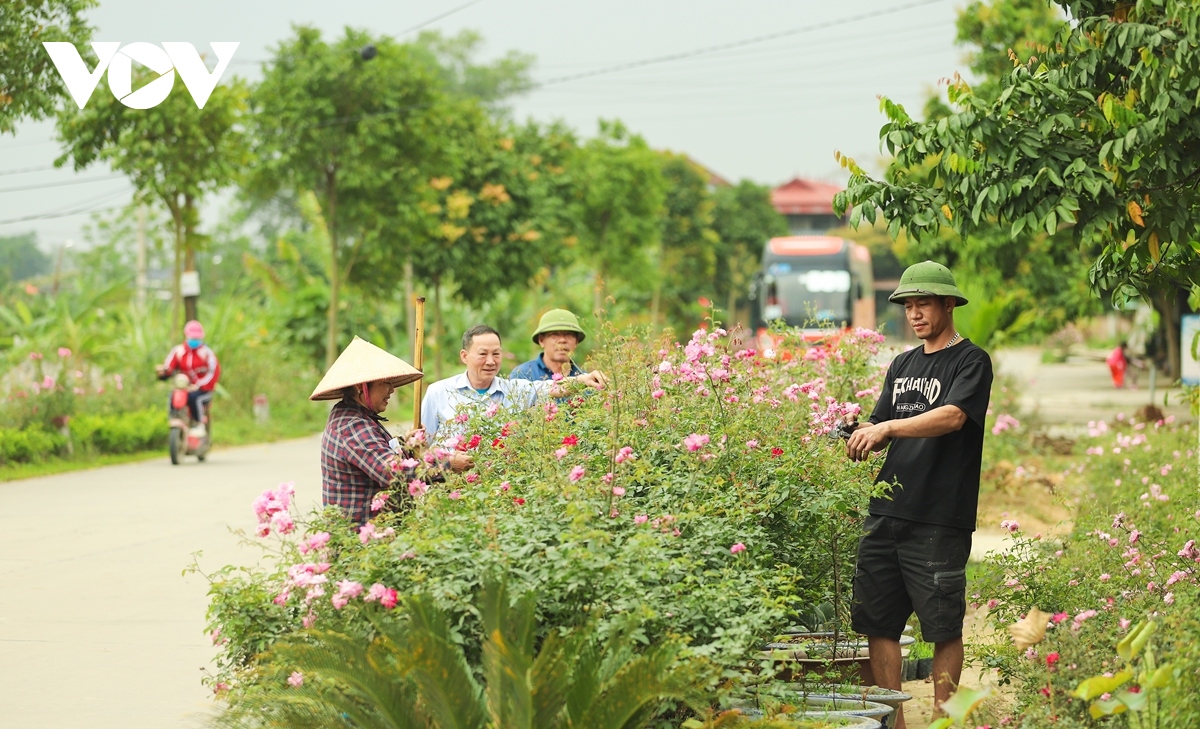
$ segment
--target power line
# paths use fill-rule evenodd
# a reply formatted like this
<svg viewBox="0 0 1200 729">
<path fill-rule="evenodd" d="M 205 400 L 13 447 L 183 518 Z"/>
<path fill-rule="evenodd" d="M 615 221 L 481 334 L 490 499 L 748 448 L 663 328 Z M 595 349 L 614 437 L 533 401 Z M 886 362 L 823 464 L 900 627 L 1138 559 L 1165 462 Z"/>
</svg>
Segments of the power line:
<svg viewBox="0 0 1200 729">
<path fill-rule="evenodd" d="M 866 12 L 843 18 L 734 41 L 681 52 L 613 65 L 594 70 L 565 75 L 534 83 L 531 88 L 543 88 L 550 85 L 572 81 L 684 59 L 783 38 L 799 35 L 849 24 L 863 20 L 887 16 L 915 8 L 942 2 L 945 0 L 919 0 L 880 11 Z"/>
<path fill-rule="evenodd" d="M 103 177 L 83 179 L 84 180 L 72 180 L 23 186 L 8 188 L 0 188 L 0 193 L 19 192 L 29 190 L 49 188 L 67 186 L 119 179 L 125 175 L 117 174 Z"/>
<path fill-rule="evenodd" d="M 482 0 L 471 0 L 452 9 L 404 30 L 398 34 L 402 36 L 423 28 L 436 22 L 484 1 Z"/>
<path fill-rule="evenodd" d="M 521 93 L 539 90 L 551 85 L 685 59 L 787 37 L 818 31 L 884 16 L 891 15 L 911 9 L 941 3 L 945 0 L 919 0 L 877 12 L 865 12 L 830 21 L 799 27 L 722 44 L 714 45 L 662 56 L 623 63 L 589 71 L 552 78 L 541 82 L 533 81 Z M 392 109 L 332 119 L 319 123 L 285 128 L 282 132 L 293 132 L 307 129 L 341 125 L 371 118 L 390 116 L 431 107 L 433 103 L 407 105 Z"/>
<path fill-rule="evenodd" d="M 94 210 L 94 208 L 129 192 L 127 188 L 114 193 L 110 193 L 79 203 L 75 203 L 66 207 L 44 213 L 4 220 L 0 220 L 0 225 L 30 221 L 66 217 L 91 212 L 101 212 L 122 207 L 106 208 L 99 210 Z"/>
<path fill-rule="evenodd" d="M 22 174 L 34 172 L 46 171 L 56 169 L 55 165 L 49 165 L 47 166 L 33 167 L 10 170 L 0 171 L 0 176 L 4 176 Z"/>
<path fill-rule="evenodd" d="M 485 0 L 471 0 L 454 8 L 428 19 L 406 29 L 396 35 L 403 36 L 426 27 L 436 22 L 482 2 Z M 263 59 L 234 59 L 232 63 L 243 64 L 266 63 L 270 60 Z"/>
</svg>

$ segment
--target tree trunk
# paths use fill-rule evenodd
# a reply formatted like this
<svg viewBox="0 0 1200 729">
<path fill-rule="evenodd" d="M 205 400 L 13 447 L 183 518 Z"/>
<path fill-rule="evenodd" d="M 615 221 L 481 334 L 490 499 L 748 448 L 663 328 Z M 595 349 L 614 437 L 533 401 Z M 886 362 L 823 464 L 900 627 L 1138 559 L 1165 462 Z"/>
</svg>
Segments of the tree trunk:
<svg viewBox="0 0 1200 729">
<path fill-rule="evenodd" d="M 147 277 L 146 223 L 147 209 L 145 203 L 140 203 L 137 209 L 137 217 L 136 240 L 137 246 L 136 269 L 136 295 L 135 299 L 137 308 L 140 314 L 144 314 L 146 305 Z"/>
<path fill-rule="evenodd" d="M 194 197 L 185 194 L 183 215 L 184 227 L 184 272 L 196 272 L 194 242 L 194 224 L 197 214 Z M 186 321 L 199 320 L 198 309 L 198 301 L 199 295 L 183 297 L 184 311 L 184 317 Z"/>
<path fill-rule="evenodd" d="M 404 263 L 404 292 L 406 303 L 406 331 L 409 342 L 408 351 L 416 352 L 416 321 L 414 279 L 411 255 Z"/>
<path fill-rule="evenodd" d="M 340 297 L 340 283 L 338 233 L 336 219 L 337 205 L 335 172 L 330 171 L 326 176 L 327 203 L 326 208 L 326 221 L 330 247 L 329 279 L 330 294 L 327 317 L 326 369 L 331 368 L 337 356 L 338 328 L 338 312 Z"/>
<path fill-rule="evenodd" d="M 176 199 L 173 197 L 169 199 L 168 206 L 172 216 L 175 234 L 174 259 L 172 289 L 172 313 L 171 322 L 172 338 L 176 331 L 182 327 L 182 321 L 180 317 L 182 309 L 182 299 L 180 287 L 180 280 L 183 269 L 183 252 L 185 245 L 185 238 L 182 211 L 179 207 Z"/>
<path fill-rule="evenodd" d="M 599 312 L 603 309 L 605 278 L 605 273 L 602 268 L 598 267 L 594 275 L 594 284 L 593 313 L 599 317 Z"/>
<path fill-rule="evenodd" d="M 726 311 L 724 324 L 727 331 L 733 331 L 738 325 L 738 321 L 737 306 L 739 287 L 731 269 L 730 274 L 729 289 L 727 293 Z"/>
<path fill-rule="evenodd" d="M 433 338 L 435 359 L 434 367 L 435 379 L 439 380 L 443 379 L 443 326 L 442 308 L 440 279 L 434 279 L 434 334 Z"/>
<path fill-rule="evenodd" d="M 1180 324 L 1181 320 L 1181 308 L 1179 304 L 1179 292 L 1173 288 L 1163 292 L 1156 292 L 1151 298 L 1154 307 L 1160 315 L 1160 326 L 1163 330 L 1167 349 L 1165 367 L 1168 380 L 1174 380 L 1180 376 L 1181 368 Z"/>
<path fill-rule="evenodd" d="M 658 331 L 660 327 L 660 321 L 661 303 L 664 273 L 664 269 L 665 245 L 660 241 L 657 250 L 657 260 L 658 274 L 655 278 L 653 286 L 651 305 L 650 320 L 652 330 Z"/>
</svg>

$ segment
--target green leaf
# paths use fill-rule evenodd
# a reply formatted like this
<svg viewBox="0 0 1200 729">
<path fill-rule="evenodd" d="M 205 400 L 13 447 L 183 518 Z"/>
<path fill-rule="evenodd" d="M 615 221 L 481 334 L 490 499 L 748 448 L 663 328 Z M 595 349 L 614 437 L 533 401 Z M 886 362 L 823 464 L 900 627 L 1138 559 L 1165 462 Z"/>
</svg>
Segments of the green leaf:
<svg viewBox="0 0 1200 729">
<path fill-rule="evenodd" d="M 1133 660 L 1138 654 L 1152 635 L 1156 628 L 1154 621 L 1145 621 L 1135 626 L 1117 645 L 1118 655 L 1127 662 Z"/>
<path fill-rule="evenodd" d="M 1136 692 L 1124 689 L 1114 694 L 1114 698 L 1120 701 L 1132 711 L 1139 711 L 1144 710 L 1148 703 L 1148 692 L 1144 689 Z"/>
<path fill-rule="evenodd" d="M 1173 665 L 1168 663 L 1158 667 L 1152 675 L 1148 678 L 1143 678 L 1142 685 L 1144 689 L 1164 688 L 1174 683 Z"/>
<path fill-rule="evenodd" d="M 1110 693 L 1133 678 L 1133 671 L 1126 669 L 1110 677 L 1102 676 L 1096 676 L 1085 680 L 1078 685 L 1072 695 L 1083 700 L 1091 700 L 1106 693 Z"/>
<path fill-rule="evenodd" d="M 1089 713 L 1093 719 L 1098 719 L 1104 716 L 1109 716 L 1119 714 L 1126 711 L 1127 707 L 1123 702 L 1115 698 L 1107 700 L 1098 700 L 1092 703 L 1089 708 Z"/>
<path fill-rule="evenodd" d="M 970 714 L 987 698 L 992 694 L 990 688 L 980 689 L 973 689 L 969 687 L 960 685 L 953 695 L 942 704 L 942 710 L 957 724 L 966 725 Z"/>
</svg>

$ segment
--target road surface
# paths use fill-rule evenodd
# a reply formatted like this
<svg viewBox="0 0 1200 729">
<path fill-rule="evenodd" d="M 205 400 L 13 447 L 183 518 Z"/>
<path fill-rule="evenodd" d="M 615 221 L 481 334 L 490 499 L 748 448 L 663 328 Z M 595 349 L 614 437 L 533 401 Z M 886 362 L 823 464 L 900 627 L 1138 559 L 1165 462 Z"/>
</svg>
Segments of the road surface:
<svg viewBox="0 0 1200 729">
<path fill-rule="evenodd" d="M 209 665 L 214 651 L 204 632 L 207 584 L 201 575 L 181 575 L 199 549 L 201 567 L 209 571 L 230 563 L 253 563 L 256 552 L 240 545 L 228 527 L 253 529 L 252 501 L 262 490 L 293 480 L 303 510 L 320 499 L 319 437 L 215 451 L 203 465 L 190 458 L 184 466 L 172 467 L 165 453 L 157 460 L 0 484 L 0 726 L 24 729 L 158 729 L 200 726 L 212 706 L 210 692 L 201 685 L 201 668 Z"/>
</svg>

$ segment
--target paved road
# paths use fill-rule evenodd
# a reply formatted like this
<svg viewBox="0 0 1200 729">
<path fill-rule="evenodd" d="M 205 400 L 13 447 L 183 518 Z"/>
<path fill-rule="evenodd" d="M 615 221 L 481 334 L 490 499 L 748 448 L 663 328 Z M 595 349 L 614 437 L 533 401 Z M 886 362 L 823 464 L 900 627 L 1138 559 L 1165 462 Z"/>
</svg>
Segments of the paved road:
<svg viewBox="0 0 1200 729">
<path fill-rule="evenodd" d="M 202 568 L 254 561 L 255 552 L 240 546 L 228 527 L 252 528 L 254 518 L 250 506 L 255 496 L 282 481 L 294 481 L 302 505 L 319 501 L 319 439 L 315 438 L 216 451 L 206 463 L 171 467 L 166 456 L 153 461 L 0 484 L 0 715 L 0 727 L 64 729 L 159 729 L 200 725 L 211 704 L 200 682 L 200 668 L 209 664 L 214 651 L 204 633 L 207 583 L 198 575 L 181 576 L 194 551 L 203 550 Z"/>
</svg>

